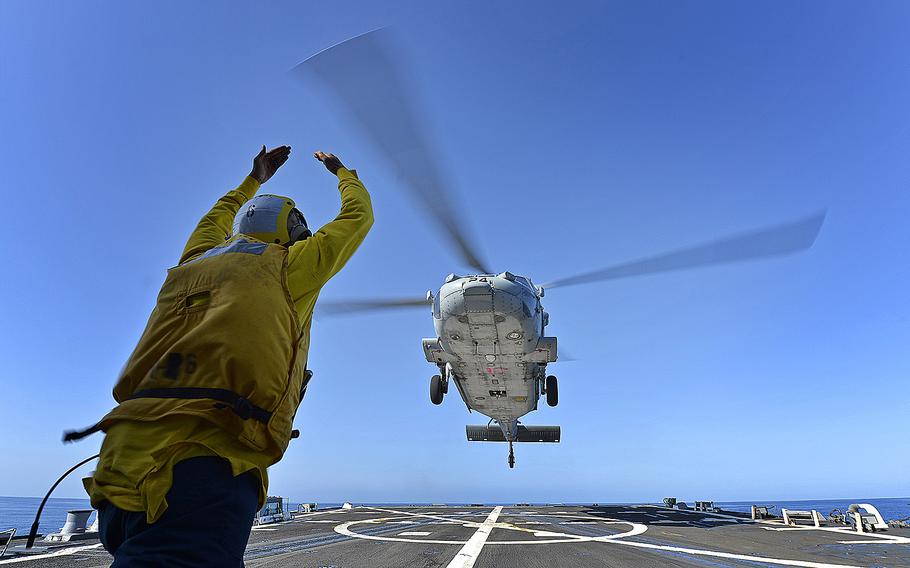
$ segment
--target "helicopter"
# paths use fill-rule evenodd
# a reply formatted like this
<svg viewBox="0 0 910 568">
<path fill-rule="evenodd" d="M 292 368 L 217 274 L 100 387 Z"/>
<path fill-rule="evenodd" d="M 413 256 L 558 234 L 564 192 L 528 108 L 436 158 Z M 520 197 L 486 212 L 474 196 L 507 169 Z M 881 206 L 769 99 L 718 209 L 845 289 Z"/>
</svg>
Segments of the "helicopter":
<svg viewBox="0 0 910 568">
<path fill-rule="evenodd" d="M 461 218 L 455 218 L 451 191 L 446 184 L 428 136 L 423 131 L 416 100 L 398 48 L 388 28 L 381 28 L 349 39 L 321 51 L 290 70 L 312 88 L 322 88 L 358 126 L 400 178 L 402 187 L 423 207 L 471 273 L 464 275 L 448 274 L 438 292 L 410 298 L 328 301 L 317 305 L 318 313 L 326 315 L 396 309 L 422 308 L 431 311 L 436 336 L 422 339 L 423 357 L 438 369 L 429 382 L 430 402 L 439 406 L 453 385 L 469 412 L 475 411 L 490 418 L 486 425 L 466 425 L 467 441 L 507 442 L 509 468 L 515 468 L 514 442 L 560 442 L 561 427 L 525 425 L 519 419 L 537 409 L 542 397 L 551 408 L 558 404 L 558 379 L 546 369 L 558 359 L 557 338 L 545 335 L 550 316 L 541 303 L 546 290 L 596 282 L 780 256 L 805 251 L 813 245 L 827 216 L 824 210 L 793 221 L 702 243 L 537 285 L 528 276 L 491 271 L 478 255 Z"/>
</svg>

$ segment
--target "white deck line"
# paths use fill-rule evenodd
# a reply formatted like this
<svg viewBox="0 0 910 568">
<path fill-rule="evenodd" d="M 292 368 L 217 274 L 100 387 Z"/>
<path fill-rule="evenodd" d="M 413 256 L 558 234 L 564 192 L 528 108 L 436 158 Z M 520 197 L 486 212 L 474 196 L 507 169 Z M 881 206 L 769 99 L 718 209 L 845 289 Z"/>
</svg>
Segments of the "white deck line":
<svg viewBox="0 0 910 568">
<path fill-rule="evenodd" d="M 476 562 L 477 558 L 488 538 L 503 508 L 502 506 L 496 506 L 477 530 L 447 566 L 447 568 L 472 568 Z"/>
<path fill-rule="evenodd" d="M 32 555 L 16 557 L 4 560 L 0 560 L 0 564 L 10 564 L 57 557 L 71 555 L 83 551 L 100 548 L 102 546 L 99 542 L 98 544 L 83 546 L 75 546 L 44 554 Z"/>
<path fill-rule="evenodd" d="M 834 533 L 846 536 L 858 538 L 860 540 L 851 540 L 839 541 L 840 544 L 910 544 L 910 537 L 905 537 L 877 532 L 873 533 L 867 532 L 860 533 L 850 527 L 842 526 L 817 527 L 807 525 L 785 526 L 766 527 L 760 527 L 765 530 L 782 532 L 787 531 L 821 531 Z"/>
<path fill-rule="evenodd" d="M 783 559 L 757 556 L 687 548 L 683 547 L 659 545 L 625 540 L 611 540 L 615 544 L 640 548 L 669 551 L 701 556 L 709 556 L 721 558 L 782 565 L 806 568 L 862 568 L 862 567 L 854 565 Z"/>
</svg>

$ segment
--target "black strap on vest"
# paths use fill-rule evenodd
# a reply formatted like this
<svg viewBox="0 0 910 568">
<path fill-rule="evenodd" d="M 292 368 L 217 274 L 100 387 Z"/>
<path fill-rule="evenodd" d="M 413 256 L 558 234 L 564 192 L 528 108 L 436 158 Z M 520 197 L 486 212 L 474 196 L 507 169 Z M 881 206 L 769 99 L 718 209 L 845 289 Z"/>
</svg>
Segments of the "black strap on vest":
<svg viewBox="0 0 910 568">
<path fill-rule="evenodd" d="M 224 404 L 215 407 L 229 408 L 242 419 L 253 419 L 263 423 L 268 423 L 273 413 L 253 404 L 249 399 L 226 389 L 184 387 L 175 387 L 173 388 L 158 388 L 139 390 L 126 400 L 131 400 L 141 398 L 169 398 L 192 399 L 212 399 Z M 63 442 L 73 442 L 91 435 L 101 430 L 100 422 L 82 431 L 66 431 L 63 438 Z"/>
<path fill-rule="evenodd" d="M 249 399 L 227 389 L 191 387 L 174 387 L 172 388 L 158 388 L 139 390 L 126 400 L 142 398 L 169 398 L 192 399 L 212 399 L 223 403 L 242 419 L 253 419 L 263 423 L 268 423 L 273 413 L 253 404 Z"/>
</svg>

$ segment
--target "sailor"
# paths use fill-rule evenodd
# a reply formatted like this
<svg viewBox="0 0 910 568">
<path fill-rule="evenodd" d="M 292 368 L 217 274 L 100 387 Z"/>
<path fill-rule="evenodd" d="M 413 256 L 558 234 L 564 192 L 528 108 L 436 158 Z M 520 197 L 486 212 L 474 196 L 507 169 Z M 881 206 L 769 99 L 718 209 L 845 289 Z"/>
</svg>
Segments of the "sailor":
<svg viewBox="0 0 910 568">
<path fill-rule="evenodd" d="M 106 432 L 96 472 L 83 482 L 99 515 L 101 542 L 114 557 L 113 567 L 152 566 L 240 566 L 256 511 L 264 505 L 268 486 L 267 468 L 280 460 L 293 436 L 292 422 L 310 374 L 306 369 L 312 313 L 320 289 L 353 255 L 374 222 L 370 198 L 356 171 L 347 169 L 336 156 L 318 151 L 313 155 L 338 177 L 342 211 L 335 219 L 313 234 L 292 198 L 255 193 L 287 160 L 292 148 L 283 145 L 268 152 L 263 145 L 246 180 L 219 200 L 194 229 L 176 267 L 170 269 L 144 332 L 112 391 L 118 405 L 90 430 L 68 433 L 65 440 L 74 440 L 99 430 Z"/>
</svg>

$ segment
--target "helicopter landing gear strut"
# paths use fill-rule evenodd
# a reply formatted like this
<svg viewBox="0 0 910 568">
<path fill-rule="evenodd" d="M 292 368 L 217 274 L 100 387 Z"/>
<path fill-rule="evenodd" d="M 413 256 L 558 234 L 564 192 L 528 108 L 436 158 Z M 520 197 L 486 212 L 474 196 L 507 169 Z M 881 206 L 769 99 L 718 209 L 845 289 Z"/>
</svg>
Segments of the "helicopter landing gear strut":
<svg viewBox="0 0 910 568">
<path fill-rule="evenodd" d="M 514 468 L 515 461 L 513 447 L 513 442 L 509 440 L 509 455 L 508 460 L 509 466 L 510 468 Z"/>
</svg>

